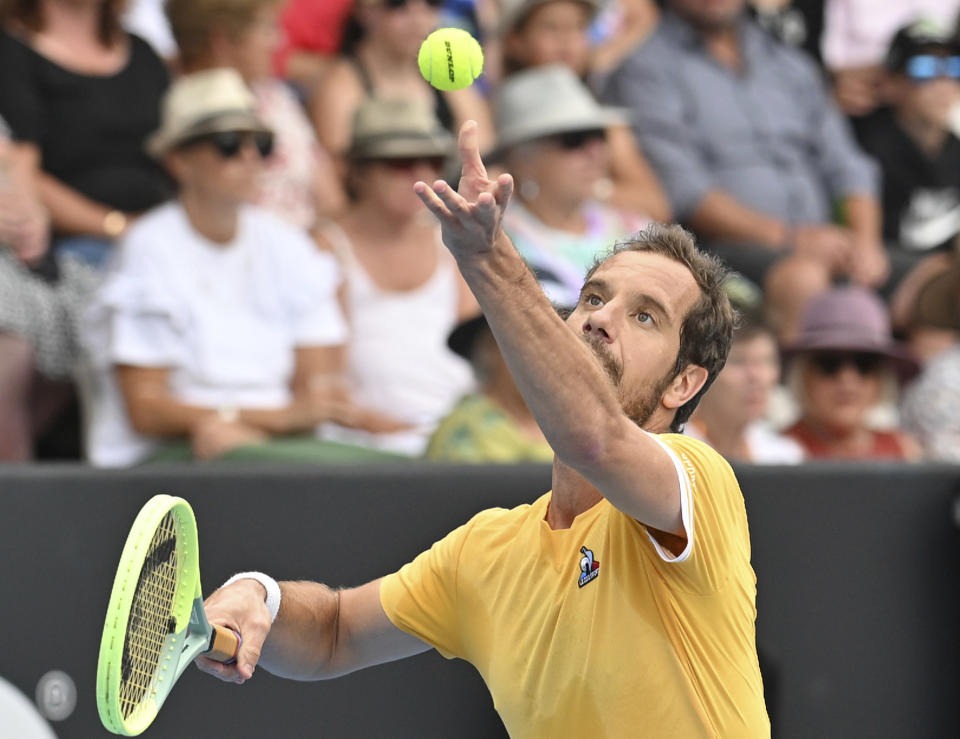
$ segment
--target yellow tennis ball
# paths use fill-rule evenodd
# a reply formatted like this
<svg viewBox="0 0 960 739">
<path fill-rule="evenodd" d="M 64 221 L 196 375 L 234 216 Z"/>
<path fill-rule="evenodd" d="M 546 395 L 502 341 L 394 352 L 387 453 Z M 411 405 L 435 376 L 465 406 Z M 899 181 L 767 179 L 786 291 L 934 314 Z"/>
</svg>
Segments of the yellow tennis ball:
<svg viewBox="0 0 960 739">
<path fill-rule="evenodd" d="M 481 74 L 483 66 L 483 54 L 479 43 L 466 31 L 456 28 L 441 28 L 431 33 L 422 43 L 418 55 L 418 63 L 422 75 L 431 85 L 440 90 L 455 90 L 467 87 Z"/>
</svg>

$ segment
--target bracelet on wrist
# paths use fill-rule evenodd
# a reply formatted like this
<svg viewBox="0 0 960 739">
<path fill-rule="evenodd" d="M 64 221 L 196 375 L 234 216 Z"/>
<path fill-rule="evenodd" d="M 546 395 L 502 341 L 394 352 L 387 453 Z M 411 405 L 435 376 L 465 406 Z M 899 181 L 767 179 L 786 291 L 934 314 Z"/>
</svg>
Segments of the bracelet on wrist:
<svg viewBox="0 0 960 739">
<path fill-rule="evenodd" d="M 103 217 L 102 224 L 102 228 L 106 236 L 112 239 L 118 238 L 126 231 L 128 224 L 128 218 L 124 213 L 118 210 L 111 210 Z"/>
</svg>

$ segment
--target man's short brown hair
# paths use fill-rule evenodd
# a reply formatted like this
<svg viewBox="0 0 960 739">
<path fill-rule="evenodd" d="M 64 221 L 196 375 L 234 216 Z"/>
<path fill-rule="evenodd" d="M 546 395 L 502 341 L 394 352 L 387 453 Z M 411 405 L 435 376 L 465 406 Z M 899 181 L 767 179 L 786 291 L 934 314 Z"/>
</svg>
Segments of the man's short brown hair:
<svg viewBox="0 0 960 739">
<path fill-rule="evenodd" d="M 609 253 L 598 259 L 588 272 L 585 281 L 607 260 L 620 253 L 630 251 L 655 253 L 677 261 L 689 269 L 700 289 L 700 297 L 685 316 L 680 329 L 680 344 L 672 376 L 676 376 L 691 364 L 702 367 L 708 371 L 707 380 L 696 395 L 676 410 L 670 429 L 678 433 L 724 366 L 730 349 L 736 316 L 724 286 L 729 271 L 719 259 L 697 249 L 693 235 L 679 225 L 651 224 L 627 239 L 617 242 Z"/>
<path fill-rule="evenodd" d="M 265 7 L 280 6 L 280 0 L 167 0 L 164 9 L 179 49 L 181 64 L 188 69 L 199 62 L 209 50 L 211 35 L 214 30 L 224 33 L 232 40 L 237 39 L 252 26 L 258 13 Z"/>
</svg>

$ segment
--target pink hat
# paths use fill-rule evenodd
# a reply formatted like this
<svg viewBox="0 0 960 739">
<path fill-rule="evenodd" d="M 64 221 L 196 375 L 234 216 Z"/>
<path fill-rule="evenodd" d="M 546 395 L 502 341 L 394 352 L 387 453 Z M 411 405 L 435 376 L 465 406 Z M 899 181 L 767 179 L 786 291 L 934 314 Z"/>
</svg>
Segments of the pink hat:
<svg viewBox="0 0 960 739">
<path fill-rule="evenodd" d="M 875 352 L 886 357 L 903 382 L 919 372 L 919 365 L 909 352 L 892 337 L 889 314 L 886 307 L 876 294 L 860 286 L 845 286 L 830 289 L 810 299 L 803 311 L 798 338 L 783 350 L 786 356 L 793 357 L 800 353 L 819 351 Z"/>
</svg>

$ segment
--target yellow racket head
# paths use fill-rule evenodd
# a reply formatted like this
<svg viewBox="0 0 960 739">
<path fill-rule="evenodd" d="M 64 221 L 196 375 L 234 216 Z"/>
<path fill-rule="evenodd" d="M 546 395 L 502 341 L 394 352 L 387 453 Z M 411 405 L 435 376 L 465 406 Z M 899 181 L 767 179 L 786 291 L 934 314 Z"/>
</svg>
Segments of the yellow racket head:
<svg viewBox="0 0 960 739">
<path fill-rule="evenodd" d="M 111 593 L 102 638 L 97 670 L 97 702 L 102 724 L 113 733 L 130 736 L 141 734 L 153 720 L 177 678 L 197 654 L 209 647 L 210 627 L 203 613 L 199 572 L 197 527 L 192 509 L 184 499 L 158 494 L 148 501 L 139 512 L 125 543 Z"/>
</svg>

